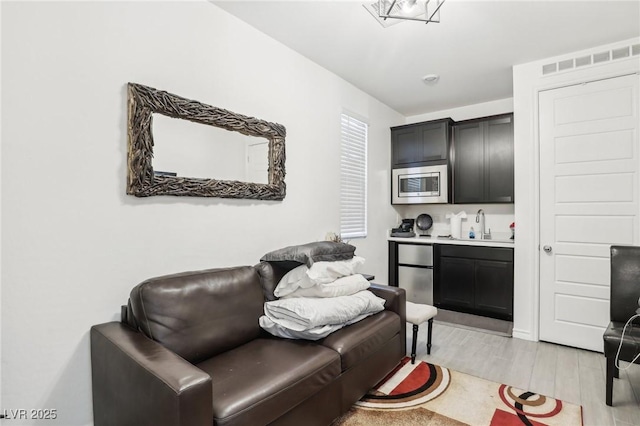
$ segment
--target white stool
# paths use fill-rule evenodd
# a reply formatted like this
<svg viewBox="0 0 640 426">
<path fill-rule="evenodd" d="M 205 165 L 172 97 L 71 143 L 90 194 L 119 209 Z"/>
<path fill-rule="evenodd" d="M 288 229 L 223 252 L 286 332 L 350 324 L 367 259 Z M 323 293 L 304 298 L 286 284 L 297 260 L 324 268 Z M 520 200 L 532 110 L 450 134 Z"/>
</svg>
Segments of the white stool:
<svg viewBox="0 0 640 426">
<path fill-rule="evenodd" d="M 428 331 L 427 350 L 427 354 L 430 354 L 431 347 L 432 329 L 433 319 L 437 314 L 437 309 L 436 307 L 424 304 L 418 304 L 407 301 L 406 304 L 406 321 L 413 324 L 413 335 L 411 359 L 412 364 L 415 364 L 416 350 L 417 336 L 419 325 L 428 320 Z"/>
</svg>

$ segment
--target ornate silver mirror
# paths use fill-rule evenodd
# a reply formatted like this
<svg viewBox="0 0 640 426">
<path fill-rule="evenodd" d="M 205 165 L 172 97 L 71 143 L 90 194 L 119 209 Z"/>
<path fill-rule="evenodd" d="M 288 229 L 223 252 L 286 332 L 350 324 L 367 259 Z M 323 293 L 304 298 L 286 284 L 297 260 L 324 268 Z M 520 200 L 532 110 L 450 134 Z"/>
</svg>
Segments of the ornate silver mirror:
<svg viewBox="0 0 640 426">
<path fill-rule="evenodd" d="M 128 172 L 127 193 L 140 197 L 163 195 L 281 200 L 286 196 L 285 173 L 285 145 L 286 129 L 282 125 L 242 115 L 138 84 L 128 83 Z M 196 149 L 190 148 L 188 141 L 195 138 L 195 134 L 202 133 L 200 128 L 193 131 L 181 123 L 169 123 L 170 118 L 189 121 L 213 127 L 213 150 L 207 150 L 200 140 Z M 162 140 L 163 155 L 154 171 L 154 130 L 156 140 Z M 182 154 L 190 150 L 197 151 L 191 162 L 185 161 Z M 231 152 L 239 152 L 238 158 L 247 163 L 236 165 Z M 206 170 L 210 170 L 216 178 L 208 178 Z M 202 153 L 211 151 L 210 158 Z M 223 143 L 222 139 L 231 139 Z M 212 136 L 207 135 L 203 140 Z"/>
</svg>

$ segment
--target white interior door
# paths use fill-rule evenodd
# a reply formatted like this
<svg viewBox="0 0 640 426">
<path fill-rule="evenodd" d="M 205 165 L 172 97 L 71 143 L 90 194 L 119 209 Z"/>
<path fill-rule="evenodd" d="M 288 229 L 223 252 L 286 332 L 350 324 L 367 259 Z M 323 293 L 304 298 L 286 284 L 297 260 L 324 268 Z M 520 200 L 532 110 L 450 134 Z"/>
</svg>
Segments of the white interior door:
<svg viewBox="0 0 640 426">
<path fill-rule="evenodd" d="M 540 134 L 540 339 L 561 344 L 603 352 L 602 334 L 609 321 L 610 273 L 610 246 L 614 244 L 631 245 L 640 242 L 639 213 L 639 188 L 638 131 L 639 121 L 638 98 L 639 75 L 629 75 L 546 91 L 539 93 Z"/>
<path fill-rule="evenodd" d="M 268 142 L 253 143 L 247 144 L 246 180 L 248 182 L 268 184 L 268 154 L 269 150 L 268 146 Z"/>
</svg>

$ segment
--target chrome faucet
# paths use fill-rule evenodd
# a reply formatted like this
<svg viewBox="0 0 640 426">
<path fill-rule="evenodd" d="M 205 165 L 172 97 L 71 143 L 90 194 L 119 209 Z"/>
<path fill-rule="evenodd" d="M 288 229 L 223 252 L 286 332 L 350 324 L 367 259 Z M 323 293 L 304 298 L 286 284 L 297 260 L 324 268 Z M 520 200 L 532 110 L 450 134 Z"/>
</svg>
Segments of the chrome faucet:
<svg viewBox="0 0 640 426">
<path fill-rule="evenodd" d="M 479 228 L 480 239 L 491 239 L 491 233 L 489 228 L 489 232 L 485 232 L 485 215 L 483 209 L 479 209 L 476 216 L 476 223 L 479 223 L 480 230 Z"/>
</svg>

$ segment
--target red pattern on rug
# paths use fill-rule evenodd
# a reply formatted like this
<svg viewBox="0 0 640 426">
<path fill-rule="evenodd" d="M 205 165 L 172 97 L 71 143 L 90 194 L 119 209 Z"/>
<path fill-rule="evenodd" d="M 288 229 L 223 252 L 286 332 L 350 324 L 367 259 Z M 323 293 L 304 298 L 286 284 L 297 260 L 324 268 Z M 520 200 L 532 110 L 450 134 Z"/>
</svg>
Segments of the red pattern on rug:
<svg viewBox="0 0 640 426">
<path fill-rule="evenodd" d="M 375 390 L 383 385 L 397 373 L 406 363 L 410 361 L 410 358 L 406 357 L 404 357 L 398 365 L 385 377 L 377 384 L 374 387 Z"/>
<path fill-rule="evenodd" d="M 390 392 L 390 395 L 398 395 L 413 391 L 429 380 L 430 376 L 431 376 L 429 367 L 424 363 L 420 363 L 399 385 Z"/>
</svg>

